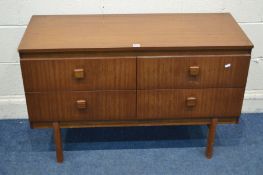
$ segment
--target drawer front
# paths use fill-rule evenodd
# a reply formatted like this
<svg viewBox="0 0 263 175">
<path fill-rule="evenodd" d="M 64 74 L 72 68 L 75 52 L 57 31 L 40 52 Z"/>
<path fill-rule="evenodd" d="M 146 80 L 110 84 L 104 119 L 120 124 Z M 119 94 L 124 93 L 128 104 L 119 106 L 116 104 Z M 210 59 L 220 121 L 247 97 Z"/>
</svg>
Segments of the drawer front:
<svg viewBox="0 0 263 175">
<path fill-rule="evenodd" d="M 137 93 L 137 117 L 140 119 L 169 119 L 173 118 L 196 117 L 229 117 L 227 116 L 235 117 L 240 115 L 242 105 L 244 89 L 242 88 L 220 88 L 218 89 L 188 89 L 166 90 L 139 90 Z"/>
<path fill-rule="evenodd" d="M 29 117 L 30 121 L 73 121 L 114 120 L 127 120 L 136 118 L 136 91 L 93 91 L 91 92 L 70 92 L 48 93 L 26 93 L 27 104 L 28 108 Z"/>
<path fill-rule="evenodd" d="M 115 58 L 109 57 L 107 58 L 69 59 L 39 60 L 27 60 L 25 59 L 21 60 L 21 65 L 25 91 L 28 92 L 50 91 L 57 90 L 84 90 L 82 91 L 91 90 L 117 90 L 136 89 L 136 57 L 127 57 Z"/>
<path fill-rule="evenodd" d="M 250 58 L 249 56 L 206 56 L 202 57 L 200 56 L 178 57 L 160 57 L 138 57 L 138 68 L 137 77 L 138 89 L 163 89 L 186 88 L 195 88 L 228 87 L 245 87 L 247 77 Z"/>
</svg>

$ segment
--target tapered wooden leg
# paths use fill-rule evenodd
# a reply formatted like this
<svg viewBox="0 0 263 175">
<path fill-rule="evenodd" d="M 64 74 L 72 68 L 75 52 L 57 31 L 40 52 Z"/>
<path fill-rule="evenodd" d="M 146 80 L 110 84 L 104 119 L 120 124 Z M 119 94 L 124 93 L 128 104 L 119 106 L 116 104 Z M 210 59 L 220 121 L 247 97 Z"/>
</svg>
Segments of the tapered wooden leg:
<svg viewBox="0 0 263 175">
<path fill-rule="evenodd" d="M 54 134 L 54 139 L 56 146 L 56 154 L 57 162 L 62 163 L 63 161 L 63 151 L 62 144 L 61 135 L 61 131 L 60 126 L 58 122 L 54 122 L 53 124 Z"/>
<path fill-rule="evenodd" d="M 209 160 L 212 156 L 213 152 L 213 146 L 215 138 L 216 129 L 217 123 L 217 119 L 212 119 L 210 126 L 209 124 L 209 129 L 207 144 L 206 152 L 206 156 Z"/>
</svg>

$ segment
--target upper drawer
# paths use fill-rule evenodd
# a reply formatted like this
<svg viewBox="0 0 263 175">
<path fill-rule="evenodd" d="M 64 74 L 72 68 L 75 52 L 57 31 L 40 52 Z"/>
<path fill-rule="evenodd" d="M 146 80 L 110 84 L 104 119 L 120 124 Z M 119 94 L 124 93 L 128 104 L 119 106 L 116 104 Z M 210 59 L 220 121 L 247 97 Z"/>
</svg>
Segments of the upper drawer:
<svg viewBox="0 0 263 175">
<path fill-rule="evenodd" d="M 41 91 L 66 90 L 111 90 L 132 89 L 136 89 L 136 57 L 108 57 L 104 58 L 100 57 L 98 58 L 88 58 L 72 59 L 68 58 L 62 59 L 43 59 L 39 60 L 25 59 L 21 60 L 21 65 L 24 84 L 25 90 L 26 92 Z"/>
<path fill-rule="evenodd" d="M 162 89 L 185 88 L 192 88 L 215 87 L 244 87 L 246 83 L 247 75 L 249 66 L 250 56 L 184 56 L 170 57 L 172 56 L 162 57 L 157 56 L 153 57 L 146 56 L 144 57 L 138 57 L 137 70 L 137 77 L 138 89 Z"/>
</svg>

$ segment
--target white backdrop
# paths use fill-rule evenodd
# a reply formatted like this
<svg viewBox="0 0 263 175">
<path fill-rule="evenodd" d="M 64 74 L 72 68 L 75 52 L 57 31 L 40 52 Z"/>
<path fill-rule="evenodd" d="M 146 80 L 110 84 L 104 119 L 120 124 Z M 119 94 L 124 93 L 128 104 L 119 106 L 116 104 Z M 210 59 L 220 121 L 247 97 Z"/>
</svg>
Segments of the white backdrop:
<svg viewBox="0 0 263 175">
<path fill-rule="evenodd" d="M 250 66 L 248 82 L 246 90 L 243 112 L 263 112 L 263 0 L 172 0 L 94 0 L 76 0 L 72 1 L 68 0 L 0 0 L 0 119 L 11 118 L 27 118 L 27 114 L 23 90 L 23 87 L 19 62 L 19 58 L 17 52 L 17 47 L 32 15 L 43 14 L 107 14 L 112 13 L 116 14 L 125 13 L 179 13 L 214 12 L 230 12 L 235 18 L 249 37 L 255 46 L 252 55 L 252 60 Z"/>
</svg>

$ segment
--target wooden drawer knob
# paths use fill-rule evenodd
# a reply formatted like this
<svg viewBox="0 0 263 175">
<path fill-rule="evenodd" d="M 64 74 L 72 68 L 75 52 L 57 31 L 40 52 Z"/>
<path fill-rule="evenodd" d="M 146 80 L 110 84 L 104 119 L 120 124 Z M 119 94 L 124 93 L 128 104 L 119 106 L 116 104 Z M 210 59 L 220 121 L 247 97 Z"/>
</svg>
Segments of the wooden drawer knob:
<svg viewBox="0 0 263 175">
<path fill-rule="evenodd" d="M 197 98 L 195 97 L 188 97 L 186 100 L 186 106 L 188 107 L 192 107 L 196 106 L 197 102 Z"/>
<path fill-rule="evenodd" d="M 82 68 L 77 68 L 79 69 L 74 69 L 74 77 L 77 79 L 83 79 L 84 77 L 84 69 Z"/>
<path fill-rule="evenodd" d="M 189 69 L 189 73 L 191 76 L 195 76 L 199 75 L 200 69 L 200 67 L 198 66 L 190 66 Z"/>
<path fill-rule="evenodd" d="M 87 108 L 87 104 L 86 100 L 78 100 L 76 101 L 77 105 L 77 108 L 80 109 L 86 109 Z"/>
</svg>

